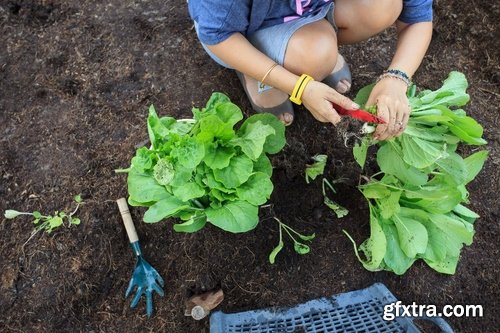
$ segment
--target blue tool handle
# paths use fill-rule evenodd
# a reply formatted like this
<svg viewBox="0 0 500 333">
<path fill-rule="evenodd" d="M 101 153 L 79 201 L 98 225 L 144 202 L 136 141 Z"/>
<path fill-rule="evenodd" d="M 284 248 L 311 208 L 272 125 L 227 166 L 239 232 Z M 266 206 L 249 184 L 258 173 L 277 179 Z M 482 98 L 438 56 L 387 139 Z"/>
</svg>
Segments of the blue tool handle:
<svg viewBox="0 0 500 333">
<path fill-rule="evenodd" d="M 135 241 L 137 242 L 134 242 L 130 244 L 133 250 L 137 257 L 138 256 L 142 256 L 142 252 L 140 246 L 139 241 Z"/>
</svg>

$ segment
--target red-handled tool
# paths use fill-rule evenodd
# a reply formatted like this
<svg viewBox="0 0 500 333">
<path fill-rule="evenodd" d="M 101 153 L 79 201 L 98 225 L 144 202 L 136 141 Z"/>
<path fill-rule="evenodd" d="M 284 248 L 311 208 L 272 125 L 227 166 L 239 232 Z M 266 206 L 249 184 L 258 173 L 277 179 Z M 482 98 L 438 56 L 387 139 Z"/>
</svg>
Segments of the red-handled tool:
<svg viewBox="0 0 500 333">
<path fill-rule="evenodd" d="M 356 119 L 366 122 L 380 124 L 386 124 L 386 121 L 379 117 L 373 114 L 372 114 L 365 110 L 359 109 L 353 110 L 346 109 L 335 103 L 331 102 L 333 106 L 339 115 L 344 116 L 349 116 Z"/>
</svg>

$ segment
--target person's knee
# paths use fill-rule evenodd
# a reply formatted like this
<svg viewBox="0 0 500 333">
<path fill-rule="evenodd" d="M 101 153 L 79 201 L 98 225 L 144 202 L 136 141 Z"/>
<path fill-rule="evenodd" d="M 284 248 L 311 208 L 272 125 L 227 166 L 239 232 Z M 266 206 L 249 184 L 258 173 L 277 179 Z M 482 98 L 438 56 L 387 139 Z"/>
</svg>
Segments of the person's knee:
<svg viewBox="0 0 500 333">
<path fill-rule="evenodd" d="M 321 29 L 308 29 L 309 31 L 299 31 L 293 36 L 288 45 L 285 57 L 285 67 L 298 75 L 305 73 L 310 75 L 317 80 L 321 80 L 331 73 L 335 67 L 337 56 L 337 42 L 334 29 L 330 27 L 332 29 L 327 28 Z"/>
<path fill-rule="evenodd" d="M 372 1 L 368 3 L 362 15 L 363 23 L 371 32 L 376 33 L 380 32 L 384 30 L 390 26 L 395 23 L 400 14 L 402 10 L 402 0 L 381 0 L 377 1 Z"/>
</svg>

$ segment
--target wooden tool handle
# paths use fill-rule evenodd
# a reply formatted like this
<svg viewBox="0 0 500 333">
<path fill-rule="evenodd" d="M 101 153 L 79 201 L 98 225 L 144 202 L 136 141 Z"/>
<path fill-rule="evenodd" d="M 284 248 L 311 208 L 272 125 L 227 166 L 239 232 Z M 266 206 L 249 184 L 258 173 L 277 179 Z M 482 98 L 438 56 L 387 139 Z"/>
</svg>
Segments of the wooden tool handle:
<svg viewBox="0 0 500 333">
<path fill-rule="evenodd" d="M 129 239 L 130 243 L 138 242 L 138 238 L 136 230 L 128 207 L 127 201 L 125 198 L 121 198 L 117 200 L 117 202 L 122 219 Z"/>
</svg>

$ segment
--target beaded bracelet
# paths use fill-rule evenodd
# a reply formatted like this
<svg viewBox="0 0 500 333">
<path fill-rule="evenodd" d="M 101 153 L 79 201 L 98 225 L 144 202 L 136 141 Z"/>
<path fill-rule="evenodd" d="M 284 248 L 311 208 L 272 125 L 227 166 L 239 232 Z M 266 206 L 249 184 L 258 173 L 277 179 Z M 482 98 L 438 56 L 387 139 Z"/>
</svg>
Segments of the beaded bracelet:
<svg viewBox="0 0 500 333">
<path fill-rule="evenodd" d="M 389 77 L 395 78 L 400 80 L 404 82 L 408 87 L 412 84 L 410 77 L 404 72 L 400 70 L 396 69 L 388 69 L 383 72 L 378 78 L 376 82 L 378 82 L 384 78 Z"/>
<path fill-rule="evenodd" d="M 290 97 L 290 100 L 294 103 L 301 106 L 302 102 L 301 97 L 306 87 L 309 82 L 314 80 L 312 77 L 306 74 L 302 74 L 298 81 L 297 81 L 295 85 L 292 93 Z"/>
</svg>

